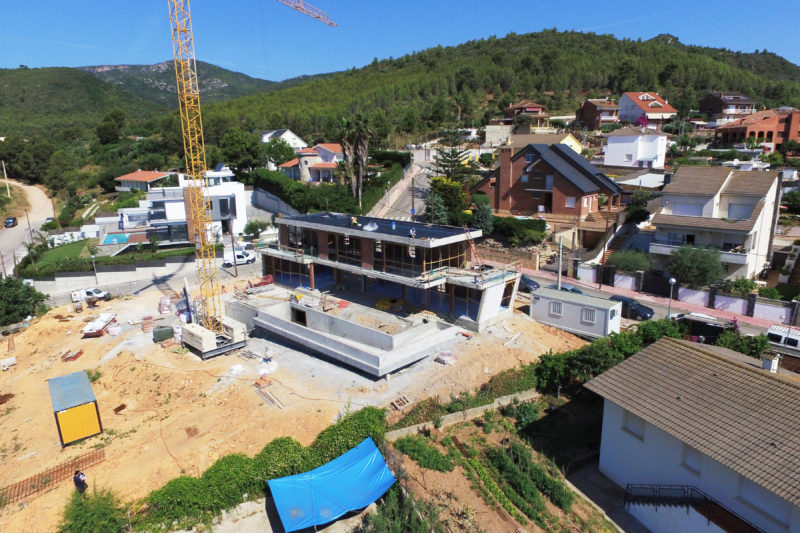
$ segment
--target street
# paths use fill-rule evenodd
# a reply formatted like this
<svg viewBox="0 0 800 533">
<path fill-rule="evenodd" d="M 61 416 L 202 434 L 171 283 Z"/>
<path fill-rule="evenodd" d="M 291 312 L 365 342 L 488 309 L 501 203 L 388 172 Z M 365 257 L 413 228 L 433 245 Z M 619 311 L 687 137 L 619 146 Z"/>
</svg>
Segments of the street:
<svg viewBox="0 0 800 533">
<path fill-rule="evenodd" d="M 394 196 L 394 189 L 385 195 L 372 211 L 377 217 L 401 220 L 411 220 L 412 201 L 416 220 L 420 220 L 425 208 L 424 203 L 430 182 L 429 169 L 415 163 L 410 167 L 414 177 L 410 180 L 403 180 L 394 187 L 405 187 L 405 191 L 395 198 L 394 202 L 386 205 L 390 198 Z"/>
<path fill-rule="evenodd" d="M 48 217 L 54 216 L 51 201 L 43 190 L 35 186 L 24 185 L 8 179 L 10 185 L 20 187 L 24 190 L 31 207 L 27 215 L 30 222 L 30 230 L 24 212 L 17 216 L 18 225 L 11 228 L 0 228 L 0 254 L 2 254 L 2 261 L 0 265 L 3 275 L 10 275 L 13 271 L 14 265 L 28 253 L 25 244 L 31 242 L 32 237 L 36 237 L 37 232 Z"/>
</svg>

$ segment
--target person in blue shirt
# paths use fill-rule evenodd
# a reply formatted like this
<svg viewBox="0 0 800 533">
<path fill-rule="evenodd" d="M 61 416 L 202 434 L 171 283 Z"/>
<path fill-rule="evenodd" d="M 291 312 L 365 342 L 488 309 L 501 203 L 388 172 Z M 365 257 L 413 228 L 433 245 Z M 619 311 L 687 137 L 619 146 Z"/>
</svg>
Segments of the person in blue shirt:
<svg viewBox="0 0 800 533">
<path fill-rule="evenodd" d="M 84 473 L 80 470 L 76 470 L 73 477 L 73 481 L 77 490 L 81 493 L 85 491 L 88 486 L 86 482 L 86 478 Z"/>
</svg>

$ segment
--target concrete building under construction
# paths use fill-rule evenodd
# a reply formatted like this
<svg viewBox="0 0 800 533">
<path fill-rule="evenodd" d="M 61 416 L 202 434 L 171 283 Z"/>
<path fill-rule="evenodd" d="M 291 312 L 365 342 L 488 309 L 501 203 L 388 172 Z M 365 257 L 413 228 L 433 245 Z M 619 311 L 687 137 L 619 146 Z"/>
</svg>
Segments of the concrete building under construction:
<svg viewBox="0 0 800 533">
<path fill-rule="evenodd" d="M 292 288 L 305 296 L 280 304 L 263 302 L 259 309 L 248 313 L 242 307 L 233 313 L 250 324 L 374 375 L 382 375 L 425 357 L 435 344 L 455 335 L 456 327 L 479 331 L 511 313 L 520 275 L 518 263 L 494 269 L 480 268 L 472 239 L 482 236 L 480 231 L 445 226 L 332 213 L 316 213 L 275 219 L 279 235 L 278 241 L 258 250 L 262 255 L 263 273 L 274 277 L 276 284 Z M 327 304 L 329 298 L 347 300 L 346 305 L 353 304 L 352 312 L 337 315 Z"/>
</svg>

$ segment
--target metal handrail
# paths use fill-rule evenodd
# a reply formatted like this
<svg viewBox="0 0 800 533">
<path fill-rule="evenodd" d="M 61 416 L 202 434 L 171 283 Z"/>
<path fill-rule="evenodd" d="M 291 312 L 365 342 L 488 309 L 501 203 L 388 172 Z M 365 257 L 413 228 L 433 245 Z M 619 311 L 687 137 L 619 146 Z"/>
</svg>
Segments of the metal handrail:
<svg viewBox="0 0 800 533">
<path fill-rule="evenodd" d="M 742 516 L 723 505 L 695 486 L 685 485 L 627 484 L 624 499 L 624 505 L 626 509 L 633 503 L 640 503 L 648 505 L 653 505 L 657 508 L 661 506 L 674 506 L 704 508 L 708 514 L 705 515 L 709 523 L 711 522 L 711 514 L 709 510 L 712 505 L 717 506 L 756 532 L 764 532 L 761 528 L 756 526 Z"/>
</svg>

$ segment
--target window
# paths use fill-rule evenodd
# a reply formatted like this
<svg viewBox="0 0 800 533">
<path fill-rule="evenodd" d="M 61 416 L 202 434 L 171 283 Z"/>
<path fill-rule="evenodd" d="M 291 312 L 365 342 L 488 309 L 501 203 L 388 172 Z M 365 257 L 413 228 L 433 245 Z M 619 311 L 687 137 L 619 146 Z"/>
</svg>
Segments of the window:
<svg viewBox="0 0 800 533">
<path fill-rule="evenodd" d="M 645 424 L 644 420 L 628 411 L 624 411 L 623 418 L 623 429 L 640 440 L 644 440 L 644 432 Z"/>
<path fill-rule="evenodd" d="M 521 177 L 521 182 L 524 183 L 528 183 L 529 179 L 528 174 L 522 174 Z"/>
<path fill-rule="evenodd" d="M 581 321 L 585 323 L 592 324 L 596 323 L 596 309 L 583 308 L 581 311 Z"/>
<path fill-rule="evenodd" d="M 534 161 L 534 154 L 526 154 L 525 159 L 526 163 L 530 163 Z"/>
<path fill-rule="evenodd" d="M 550 315 L 559 317 L 562 316 L 562 303 L 560 302 L 550 302 Z"/>
<path fill-rule="evenodd" d="M 625 161 L 629 162 L 633 160 L 633 155 L 629 153 L 626 153 L 625 156 Z"/>
<path fill-rule="evenodd" d="M 682 465 L 695 474 L 699 475 L 701 471 L 702 455 L 697 450 L 685 444 L 683 446 L 683 460 Z"/>
<path fill-rule="evenodd" d="M 610 319 L 614 319 L 616 315 L 616 310 L 614 309 L 613 308 L 610 312 Z"/>
<path fill-rule="evenodd" d="M 565 202 L 565 207 L 568 208 L 575 208 L 576 206 L 576 197 L 566 197 Z"/>
</svg>

